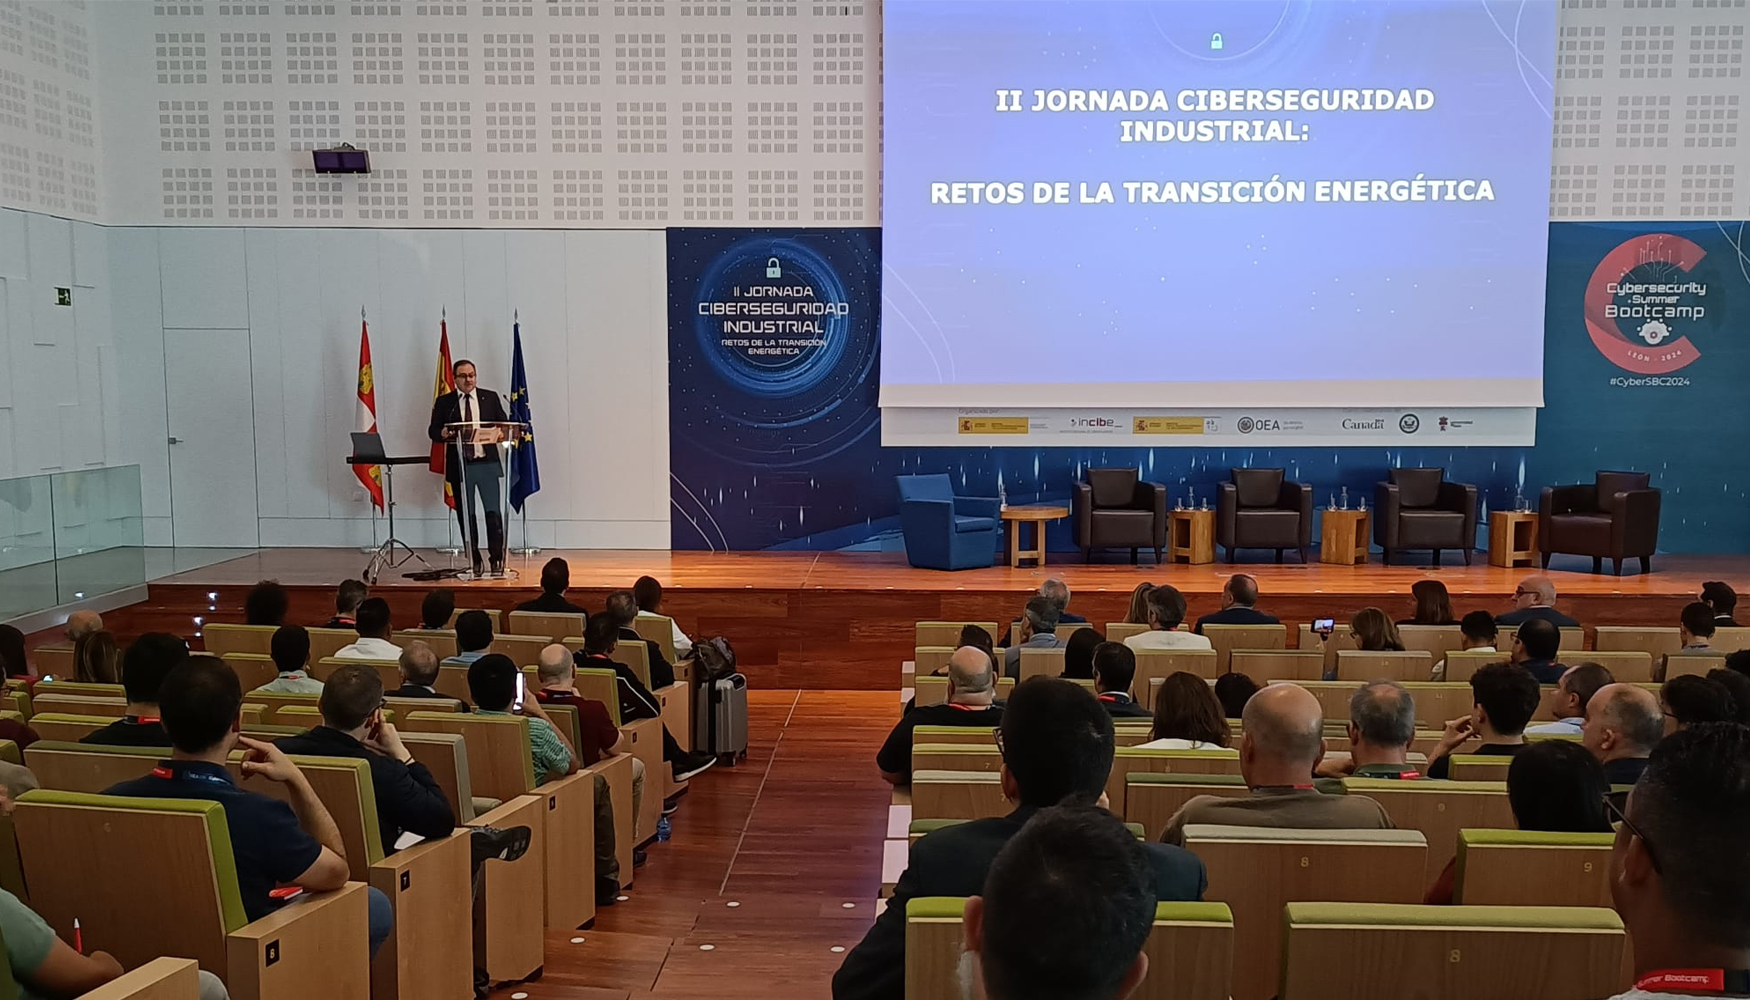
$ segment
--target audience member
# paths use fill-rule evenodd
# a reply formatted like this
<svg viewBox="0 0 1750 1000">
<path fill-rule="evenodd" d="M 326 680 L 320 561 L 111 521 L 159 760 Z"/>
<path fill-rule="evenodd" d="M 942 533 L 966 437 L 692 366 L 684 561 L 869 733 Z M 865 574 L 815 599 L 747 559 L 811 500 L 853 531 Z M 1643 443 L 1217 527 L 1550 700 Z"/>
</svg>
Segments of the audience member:
<svg viewBox="0 0 1750 1000">
<path fill-rule="evenodd" d="M 1042 809 L 1006 843 L 991 863 L 981 895 L 968 898 L 963 916 L 965 949 L 959 974 L 967 1000 L 1032 1000 L 1039 997 L 1121 1000 L 1134 992 L 1147 974 L 1150 962 L 1143 949 L 1153 925 L 1157 898 L 1154 873 L 1144 846 L 1107 810 L 1080 804 Z M 1168 979 L 1171 970 L 1161 969 L 1158 977 Z"/>
<path fill-rule="evenodd" d="M 1187 750 L 1226 749 L 1229 745 L 1231 734 L 1221 706 L 1207 681 L 1189 671 L 1176 671 L 1165 678 L 1155 695 L 1151 741 L 1141 745 L 1146 749 Z M 1123 648 L 1119 644 L 1111 643 L 1107 645 Z"/>
<path fill-rule="evenodd" d="M 1725 656 L 1725 667 L 1750 678 L 1750 649 L 1731 652 Z"/>
<path fill-rule="evenodd" d="M 1220 610 L 1200 617 L 1195 623 L 1194 631 L 1201 634 L 1205 625 L 1269 625 L 1280 624 L 1279 618 L 1256 610 L 1255 605 L 1260 595 L 1256 579 L 1248 574 L 1234 574 L 1227 579 L 1222 592 Z"/>
<path fill-rule="evenodd" d="M 1460 649 L 1465 651 L 1488 652 L 1497 652 L 1496 643 L 1499 632 L 1493 616 L 1484 611 L 1474 611 L 1466 614 L 1460 621 Z M 1433 667 L 1430 679 L 1437 682 L 1446 680 L 1447 659 L 1443 657 Z"/>
<path fill-rule="evenodd" d="M 1148 624 L 1148 608 L 1147 597 L 1154 587 L 1152 583 L 1145 581 L 1136 585 L 1131 592 L 1125 623 L 1144 625 Z"/>
<path fill-rule="evenodd" d="M 1449 778 L 1450 755 L 1459 752 L 1471 755 L 1517 755 L 1524 747 L 1524 728 L 1536 712 L 1542 698 L 1538 682 L 1521 666 L 1503 663 L 1485 665 L 1477 669 L 1470 680 L 1474 706 L 1471 715 L 1447 721 L 1442 739 L 1429 754 L 1427 773 L 1433 779 Z M 1473 739 L 1478 745 L 1465 747 Z"/>
<path fill-rule="evenodd" d="M 1750 896 L 1750 852 L 1744 851 L 1744 832 L 1750 825 L 1750 730 L 1736 724 L 1708 724 L 1667 738 L 1652 754 L 1644 775 L 1628 794 L 1620 813 L 1608 881 L 1615 907 L 1633 944 L 1634 987 L 1613 1000 L 1682 1000 L 1698 995 L 1750 995 Z"/>
<path fill-rule="evenodd" d="M 1404 651 L 1404 645 L 1396 626 L 1384 611 L 1376 607 L 1366 607 L 1355 613 L 1350 624 L 1350 638 L 1354 641 L 1356 649 L 1366 651 Z"/>
<path fill-rule="evenodd" d="M 1640 777 L 1649 755 L 1665 734 L 1665 719 L 1657 697 L 1645 688 L 1629 683 L 1614 683 L 1601 688 L 1589 701 L 1582 729 L 1582 744 L 1602 765 L 1608 781 L 1613 786 L 1633 785 Z"/>
<path fill-rule="evenodd" d="M 122 719 L 86 735 L 80 742 L 86 744 L 155 747 L 171 747 L 171 739 L 160 718 L 159 696 L 160 688 L 171 670 L 189 658 L 188 645 L 178 636 L 155 632 L 143 634 L 125 652 L 122 663 L 122 681 L 127 702 Z"/>
<path fill-rule="evenodd" d="M 618 629 L 617 635 L 618 641 L 641 643 L 646 647 L 649 672 L 649 684 L 652 689 L 665 688 L 675 683 L 674 668 L 665 657 L 659 644 L 640 635 L 633 626 L 638 614 L 638 607 L 633 593 L 628 590 L 616 590 L 607 596 L 605 610 L 613 619 Z"/>
<path fill-rule="evenodd" d="M 1557 597 L 1555 584 L 1547 575 L 1533 575 L 1522 580 L 1513 594 L 1514 609 L 1495 617 L 1498 626 L 1516 626 L 1533 619 L 1545 619 L 1560 627 L 1578 627 L 1581 623 L 1554 608 Z"/>
<path fill-rule="evenodd" d="M 645 618 L 668 617 L 663 609 L 664 590 L 660 582 L 648 575 L 637 578 L 631 590 L 638 609 L 638 617 Z M 670 616 L 673 646 L 678 659 L 689 659 L 693 644 L 674 619 Z"/>
<path fill-rule="evenodd" d="M 287 755 L 365 759 L 370 766 L 382 847 L 386 854 L 395 852 L 403 832 L 434 840 L 451 835 L 456 825 L 455 809 L 427 768 L 407 750 L 394 725 L 383 717 L 384 688 L 376 669 L 363 665 L 349 665 L 337 668 L 322 689 L 319 703 L 322 723 L 303 734 L 280 739 L 274 744 Z"/>
<path fill-rule="evenodd" d="M 1544 740 L 1528 745 L 1509 765 L 1506 781 L 1509 802 L 1518 830 L 1530 832 L 1571 833 L 1610 833 L 1612 829 L 1604 801 L 1610 790 L 1602 765 L 1582 747 L 1566 740 Z M 1452 859 L 1425 895 L 1424 904 L 1451 905 L 1454 895 L 1457 858 Z"/>
<path fill-rule="evenodd" d="M 469 689 L 477 714 L 485 716 L 509 716 L 517 713 L 528 718 L 532 762 L 537 782 L 542 783 L 575 773 L 580 769 L 579 758 L 567 739 L 552 722 L 537 697 L 525 697 L 520 704 L 516 703 L 519 670 L 510 658 L 502 654 L 488 654 L 473 661 L 468 670 Z M 597 774 L 594 797 L 596 821 L 594 825 L 596 902 L 598 907 L 615 906 L 620 889 L 620 867 L 617 857 L 612 808 L 605 779 Z"/>
<path fill-rule="evenodd" d="M 1067 608 L 1071 595 L 1070 589 L 1063 581 L 1053 578 L 1046 578 L 1037 589 L 1036 595 L 1049 601 L 1058 609 L 1058 625 L 1086 623 L 1087 619 L 1079 615 L 1068 612 Z M 1012 644 L 1010 630 L 1006 629 L 999 644 L 1006 647 Z"/>
<path fill-rule="evenodd" d="M 355 611 L 355 628 L 360 638 L 355 642 L 339 649 L 332 655 L 340 659 L 393 660 L 400 656 L 402 648 L 390 641 L 392 630 L 390 605 L 383 597 L 371 597 L 361 602 Z"/>
<path fill-rule="evenodd" d="M 277 581 L 265 580 L 259 582 L 247 593 L 244 603 L 245 624 L 277 627 L 283 624 L 289 609 L 289 594 Z"/>
<path fill-rule="evenodd" d="M 629 667 L 611 658 L 618 645 L 619 624 L 611 614 L 604 612 L 590 616 L 586 623 L 583 648 L 574 657 L 577 668 L 612 669 L 616 676 L 622 723 L 643 719 L 661 719 L 659 702 Z M 663 730 L 663 760 L 670 765 L 676 783 L 685 781 L 715 765 L 717 757 L 705 751 L 683 752 L 665 726 Z"/>
<path fill-rule="evenodd" d="M 1561 639 L 1560 629 L 1550 620 L 1533 618 L 1519 625 L 1515 631 L 1509 661 L 1523 668 L 1541 684 L 1558 684 L 1566 668 L 1557 661 Z"/>
<path fill-rule="evenodd" d="M 1707 679 L 1720 684 L 1726 688 L 1731 697 L 1735 711 L 1733 720 L 1742 724 L 1750 725 L 1750 678 L 1736 671 L 1724 668 L 1715 668 L 1706 674 Z"/>
<path fill-rule="evenodd" d="M 1390 829 L 1394 826 L 1382 806 L 1363 795 L 1327 795 L 1314 789 L 1313 774 L 1324 754 L 1322 711 L 1315 695 L 1295 684 L 1278 684 L 1266 687 L 1248 701 L 1243 714 L 1243 733 L 1240 745 L 1240 770 L 1250 793 L 1244 797 L 1196 796 L 1179 809 L 1168 823 L 1161 838 L 1164 843 L 1182 844 L 1185 825 L 1198 824 L 1304 829 Z"/>
<path fill-rule="evenodd" d="M 278 672 L 275 679 L 257 688 L 256 693 L 321 694 L 324 686 L 322 681 L 309 677 L 306 672 L 311 646 L 308 631 L 302 626 L 288 625 L 277 628 L 270 640 L 270 654 Z"/>
<path fill-rule="evenodd" d="M 562 557 L 552 557 L 543 566 L 540 579 L 541 597 L 516 605 L 516 611 L 547 613 L 567 613 L 588 616 L 585 608 L 569 601 L 565 596 L 570 584 L 569 563 Z"/>
<path fill-rule="evenodd" d="M 1567 668 L 1562 674 L 1555 693 L 1554 706 L 1557 721 L 1529 727 L 1525 730 L 1526 735 L 1548 735 L 1577 736 L 1582 733 L 1587 707 L 1596 692 L 1615 681 L 1609 671 L 1600 664 L 1589 662 Z"/>
<path fill-rule="evenodd" d="M 1004 758 L 1000 777 L 1004 797 L 1018 806 L 1010 815 L 975 820 L 929 833 L 911 846 L 908 867 L 899 879 L 892 898 L 863 939 L 847 956 L 832 980 L 835 1000 L 902 1000 L 905 994 L 905 909 L 912 898 L 940 896 L 974 896 L 982 891 L 993 860 L 1034 814 L 1073 795 L 1088 803 L 1102 799 L 1115 752 L 1112 720 L 1091 693 L 1066 680 L 1040 677 L 1018 684 L 1004 712 L 997 745 Z M 1163 901 L 1200 899 L 1207 882 L 1201 861 L 1186 851 L 1145 844 L 1157 898 Z"/>
<path fill-rule="evenodd" d="M 1156 649 L 1213 649 L 1208 637 L 1178 629 L 1185 617 L 1187 605 L 1184 596 L 1174 586 L 1162 584 L 1149 590 L 1146 597 L 1148 631 L 1127 637 L 1123 642 L 1133 650 Z"/>
<path fill-rule="evenodd" d="M 996 659 L 993 641 L 989 632 L 980 626 L 972 624 L 964 624 L 955 647 L 972 646 L 985 652 L 995 664 Z M 949 668 L 945 663 L 932 671 L 932 676 L 946 676 Z M 915 699 L 905 705 L 904 712 L 910 712 L 914 706 Z M 1092 677 L 1090 652 L 1088 680 Z"/>
<path fill-rule="evenodd" d="M 1021 649 L 1049 649 L 1061 647 L 1064 641 L 1058 639 L 1055 633 L 1058 610 L 1056 605 L 1046 598 L 1035 596 L 1028 601 L 1022 614 L 1016 641 L 1006 645 L 1004 676 L 1019 680 Z"/>
<path fill-rule="evenodd" d="M 101 629 L 83 634 L 75 643 L 73 651 L 74 669 L 73 679 L 78 682 L 112 684 L 119 683 L 120 648 L 112 632 Z"/>
<path fill-rule="evenodd" d="M 1682 651 L 1707 651 L 1710 647 L 1710 642 L 1716 627 L 1714 614 L 1711 606 L 1698 601 L 1687 604 L 1681 611 L 1679 623 L 1679 633 Z"/>
<path fill-rule="evenodd" d="M 1419 625 L 1448 626 L 1459 623 L 1455 616 L 1446 586 L 1438 580 L 1422 579 L 1412 584 L 1411 593 L 1417 604 L 1412 617 L 1399 621 L 1397 625 Z"/>
<path fill-rule="evenodd" d="M 458 654 L 443 660 L 442 665 L 469 665 L 488 653 L 493 640 L 493 627 L 491 617 L 483 610 L 469 609 L 456 616 L 455 627 Z"/>
<path fill-rule="evenodd" d="M 23 633 L 17 628 L 8 624 L 0 624 L 0 666 L 6 678 L 25 677 L 30 675 L 25 648 L 25 639 Z"/>
<path fill-rule="evenodd" d="M 1700 675 L 1682 675 L 1665 682 L 1660 689 L 1659 698 L 1665 721 L 1665 732 L 1667 736 L 1696 724 L 1718 722 L 1736 722 L 1737 708 L 1728 689 L 1717 682 Z"/>
<path fill-rule="evenodd" d="M 891 784 L 909 784 L 911 777 L 911 758 L 914 730 L 918 725 L 994 728 L 1001 722 L 1003 708 L 995 704 L 996 680 L 990 656 L 974 647 L 962 646 L 951 655 L 948 666 L 948 697 L 945 703 L 917 707 L 903 715 L 883 744 L 875 759 L 882 778 Z"/>
<path fill-rule="evenodd" d="M 122 975 L 125 970 L 111 954 L 100 950 L 85 956 L 61 940 L 49 924 L 10 892 L 0 889 L 0 931 L 12 977 L 25 992 L 21 995 L 28 999 L 68 1000 L 85 994 Z M 201 998 L 224 996 L 222 986 L 218 994 L 209 994 L 207 980 L 203 975 Z"/>
<path fill-rule="evenodd" d="M 1096 696 L 1114 718 L 1150 718 L 1152 713 L 1135 702 L 1131 693 L 1136 667 L 1136 654 L 1130 647 L 1118 642 L 1102 642 L 1095 650 L 1093 660 Z"/>
<path fill-rule="evenodd" d="M 1736 596 L 1734 589 L 1728 584 L 1722 581 L 1708 581 L 1703 584 L 1699 597 L 1701 602 L 1707 604 L 1713 612 L 1715 628 L 1726 628 L 1739 627 L 1734 619 Z"/>
<path fill-rule="evenodd" d="M 1243 673 L 1233 672 L 1217 678 L 1213 691 L 1221 705 L 1226 718 L 1232 720 L 1241 718 L 1244 706 L 1250 698 L 1260 690 L 1259 685 L 1249 676 Z"/>
<path fill-rule="evenodd" d="M 80 639 L 103 630 L 104 624 L 101 616 L 96 610 L 80 609 L 70 613 L 65 624 L 64 635 L 68 642 L 77 645 Z"/>
<path fill-rule="evenodd" d="M 449 588 L 435 588 L 427 593 L 422 600 L 420 630 L 447 630 L 450 626 L 450 621 L 455 611 L 455 592 Z"/>
<path fill-rule="evenodd" d="M 439 676 L 441 667 L 435 651 L 426 642 L 415 640 L 408 643 L 397 660 L 402 683 L 399 688 L 386 692 L 386 696 L 404 698 L 448 698 L 461 704 L 463 712 L 469 710 L 466 702 L 437 692 L 434 686 Z"/>
<path fill-rule="evenodd" d="M 369 595 L 369 588 L 363 581 L 355 579 L 345 579 L 337 588 L 335 600 L 336 614 L 322 627 L 340 629 L 355 628 L 357 609 Z"/>
<path fill-rule="evenodd" d="M 1379 680 L 1361 685 L 1350 698 L 1347 733 L 1350 749 L 1347 757 L 1326 757 L 1317 768 L 1317 773 L 1324 778 L 1356 777 L 1395 780 L 1412 780 L 1422 777 L 1419 768 L 1408 763 L 1408 752 L 1415 735 L 1415 705 L 1412 695 L 1401 683 L 1389 680 Z"/>
<path fill-rule="evenodd" d="M 623 753 L 631 754 L 631 738 L 616 727 L 606 706 L 601 702 L 585 698 L 575 689 L 576 669 L 572 651 L 560 644 L 544 646 L 538 655 L 538 676 L 541 686 L 534 696 L 544 705 L 569 705 L 577 712 L 579 741 L 576 749 L 581 767 L 592 767 L 604 759 Z M 642 759 L 634 756 L 631 760 L 632 776 L 632 812 L 635 830 L 634 842 L 643 839 L 636 827 L 644 794 L 646 767 Z M 597 800 L 597 823 L 603 822 L 602 799 Z M 635 864 L 644 852 L 634 849 Z M 605 818 L 611 822 L 611 809 Z"/>
<path fill-rule="evenodd" d="M 217 657 L 201 656 L 184 659 L 165 677 L 159 698 L 173 750 L 149 775 L 112 786 L 105 794 L 149 798 L 203 799 L 222 803 L 235 860 L 235 869 L 246 920 L 260 920 L 281 905 L 269 895 L 278 885 L 291 884 L 312 892 L 336 890 L 348 882 L 348 865 L 338 828 L 303 774 L 278 747 L 238 735 L 242 692 L 236 674 Z M 285 786 L 291 804 L 237 787 L 227 768 L 228 755 L 235 745 L 248 751 L 241 767 L 245 779 L 262 778 Z M 373 956 L 392 928 L 392 909 L 385 894 L 368 887 L 368 934 Z"/>
<path fill-rule="evenodd" d="M 1093 659 L 1095 649 L 1105 641 L 1101 633 L 1091 626 L 1075 630 L 1065 642 L 1064 667 L 1061 676 L 1067 679 L 1077 679 L 1090 680 L 1094 678 Z"/>
</svg>

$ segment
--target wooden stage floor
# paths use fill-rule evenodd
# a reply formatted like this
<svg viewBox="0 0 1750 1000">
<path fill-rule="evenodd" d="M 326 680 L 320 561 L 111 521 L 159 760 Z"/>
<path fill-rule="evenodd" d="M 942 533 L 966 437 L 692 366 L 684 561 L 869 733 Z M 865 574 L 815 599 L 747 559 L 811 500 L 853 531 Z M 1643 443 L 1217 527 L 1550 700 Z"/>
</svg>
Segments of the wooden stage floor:
<svg viewBox="0 0 1750 1000">
<path fill-rule="evenodd" d="M 1056 575 L 1073 589 L 1071 608 L 1098 624 L 1125 618 L 1130 590 L 1141 580 L 1175 585 L 1187 595 L 1192 617 L 1218 609 L 1221 588 L 1228 574 L 1240 569 L 1259 578 L 1262 608 L 1292 623 L 1328 616 L 1344 618 L 1372 604 L 1400 619 L 1411 614 L 1410 585 L 1425 578 L 1440 579 L 1452 593 L 1455 611 L 1507 611 L 1516 582 L 1535 570 L 1488 567 L 1480 551 L 1469 568 L 1448 552 L 1444 567 L 1275 563 L 1136 566 L 1117 560 L 1085 564 L 1070 553 L 1042 568 L 997 567 L 953 573 L 913 569 L 896 553 L 724 553 L 623 550 L 557 550 L 511 564 L 522 572 L 518 580 L 452 584 L 462 606 L 507 608 L 538 593 L 539 564 L 554 555 L 569 561 L 575 601 L 599 611 L 609 590 L 628 587 L 638 575 L 654 575 L 666 586 L 666 609 L 689 634 L 729 637 L 753 686 L 769 688 L 897 690 L 900 662 L 910 658 L 913 622 L 924 620 L 1012 620 L 1041 580 Z M 105 615 L 122 637 L 157 628 L 191 634 L 194 616 L 240 622 L 243 593 L 258 579 L 276 579 L 293 591 L 292 621 L 319 623 L 328 618 L 333 584 L 362 570 L 365 558 L 348 549 L 267 549 L 156 580 L 145 603 Z M 1723 579 L 1750 588 L 1750 556 L 1656 556 L 1653 574 L 1593 575 L 1589 559 L 1558 557 L 1551 569 L 1565 610 L 1589 624 L 1671 624 L 1705 579 Z M 414 622 L 420 597 L 432 585 L 385 574 L 375 591 L 391 600 L 397 626 Z"/>
</svg>

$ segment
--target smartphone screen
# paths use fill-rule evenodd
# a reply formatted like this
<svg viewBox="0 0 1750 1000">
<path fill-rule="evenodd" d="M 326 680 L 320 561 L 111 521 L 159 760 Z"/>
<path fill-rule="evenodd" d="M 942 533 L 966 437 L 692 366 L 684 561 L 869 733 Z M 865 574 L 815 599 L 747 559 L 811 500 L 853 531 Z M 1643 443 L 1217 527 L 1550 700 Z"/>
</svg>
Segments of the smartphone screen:
<svg viewBox="0 0 1750 1000">
<path fill-rule="evenodd" d="M 524 704 L 526 693 L 526 678 L 524 673 L 519 670 L 516 675 L 516 694 L 513 706 L 514 709 L 520 711 Z"/>
<path fill-rule="evenodd" d="M 1312 624 L 1312 629 L 1316 632 L 1327 634 L 1331 633 L 1334 629 L 1335 622 L 1333 618 L 1322 618 L 1315 620 Z"/>
</svg>

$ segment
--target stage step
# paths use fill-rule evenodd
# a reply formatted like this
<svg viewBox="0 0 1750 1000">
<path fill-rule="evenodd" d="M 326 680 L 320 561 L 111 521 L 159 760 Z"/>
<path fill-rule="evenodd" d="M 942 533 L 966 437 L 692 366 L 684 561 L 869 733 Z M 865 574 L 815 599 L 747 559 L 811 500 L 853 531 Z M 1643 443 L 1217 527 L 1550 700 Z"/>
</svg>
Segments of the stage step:
<svg viewBox="0 0 1750 1000">
<path fill-rule="evenodd" d="M 909 804 L 905 805 L 893 804 L 889 809 L 886 838 L 891 839 L 906 839 L 909 835 L 909 828 L 912 817 L 912 808 Z"/>
<path fill-rule="evenodd" d="M 891 897 L 898 879 L 907 866 L 909 855 L 909 840 L 903 838 L 886 840 L 883 845 L 882 880 L 880 895 L 883 899 Z"/>
</svg>

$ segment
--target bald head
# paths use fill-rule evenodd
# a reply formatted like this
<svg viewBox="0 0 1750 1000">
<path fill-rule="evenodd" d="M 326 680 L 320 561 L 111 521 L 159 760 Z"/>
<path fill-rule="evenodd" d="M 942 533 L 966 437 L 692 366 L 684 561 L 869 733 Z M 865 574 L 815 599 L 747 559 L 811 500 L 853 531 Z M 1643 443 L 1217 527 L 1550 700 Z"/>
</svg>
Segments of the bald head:
<svg viewBox="0 0 1750 1000">
<path fill-rule="evenodd" d="M 995 682 L 992 660 L 984 651 L 972 646 L 960 646 L 951 656 L 948 663 L 948 675 L 956 696 L 993 694 Z"/>
<path fill-rule="evenodd" d="M 537 662 L 539 680 L 544 685 L 563 681 L 570 677 L 574 669 L 574 663 L 571 651 L 562 644 L 554 643 L 542 648 L 538 653 Z"/>
<path fill-rule="evenodd" d="M 1583 745 L 1602 761 L 1646 757 L 1664 736 L 1665 719 L 1657 695 L 1635 684 L 1613 683 L 1601 687 L 1589 700 L 1582 729 Z"/>
<path fill-rule="evenodd" d="M 76 642 L 83 637 L 103 629 L 103 620 L 98 612 L 91 610 L 76 610 L 70 614 L 66 622 L 66 629 L 65 633 L 68 640 Z"/>
<path fill-rule="evenodd" d="M 431 646 L 421 640 L 412 640 L 405 645 L 399 658 L 400 672 L 405 683 L 415 685 L 430 687 L 438 677 L 439 669 L 439 659 Z"/>
<path fill-rule="evenodd" d="M 1555 584 L 1549 576 L 1535 575 L 1524 579 L 1517 588 L 1516 595 L 1529 596 L 1535 606 L 1549 606 L 1555 603 L 1557 596 Z"/>
<path fill-rule="evenodd" d="M 1307 774 L 1323 753 L 1323 718 L 1320 703 L 1312 693 L 1295 684 L 1271 684 L 1248 699 L 1242 714 L 1245 739 L 1260 762 L 1271 765 L 1292 766 L 1297 773 Z"/>
</svg>

